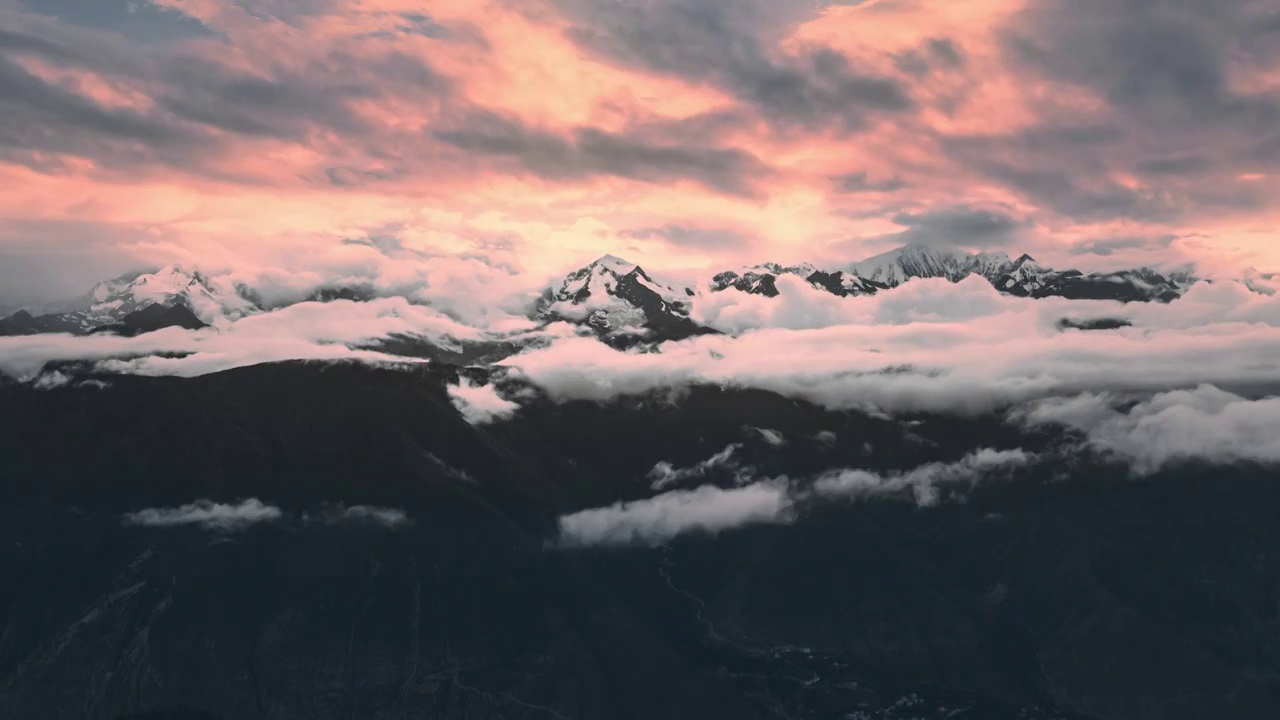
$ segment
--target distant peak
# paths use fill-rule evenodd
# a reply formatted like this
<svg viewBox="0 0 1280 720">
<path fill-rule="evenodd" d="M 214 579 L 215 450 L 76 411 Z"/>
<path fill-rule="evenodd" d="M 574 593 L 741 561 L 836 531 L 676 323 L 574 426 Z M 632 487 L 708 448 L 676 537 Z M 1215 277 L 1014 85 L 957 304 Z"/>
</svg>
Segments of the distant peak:
<svg viewBox="0 0 1280 720">
<path fill-rule="evenodd" d="M 590 267 L 602 267 L 620 275 L 628 274 L 637 268 L 635 264 L 629 261 L 611 254 L 607 254 L 602 256 L 590 264 Z"/>
</svg>

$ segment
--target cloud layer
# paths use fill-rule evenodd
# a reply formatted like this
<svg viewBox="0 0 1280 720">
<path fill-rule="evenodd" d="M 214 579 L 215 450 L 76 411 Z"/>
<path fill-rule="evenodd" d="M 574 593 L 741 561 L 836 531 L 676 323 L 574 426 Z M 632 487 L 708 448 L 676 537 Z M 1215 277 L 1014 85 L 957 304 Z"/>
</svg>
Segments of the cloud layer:
<svg viewBox="0 0 1280 720">
<path fill-rule="evenodd" d="M 713 296 L 711 311 L 701 310 L 703 319 L 738 335 L 705 336 L 664 346 L 656 353 L 623 353 L 588 339 L 569 338 L 503 361 L 518 375 L 546 390 L 553 398 L 605 401 L 625 395 L 696 384 L 726 385 L 764 389 L 831 408 L 892 412 L 986 413 L 1048 396 L 1103 390 L 1158 391 L 1201 384 L 1267 384 L 1280 377 L 1280 305 L 1275 297 L 1253 292 L 1238 283 L 1198 284 L 1182 298 L 1166 305 L 1003 297 L 977 277 L 954 284 L 941 280 L 913 281 L 873 297 L 837 298 L 785 279 L 779 282 L 780 298 L 770 299 L 729 290 Z M 1063 330 L 1058 323 L 1062 319 L 1124 319 L 1133 326 L 1103 331 Z"/>
</svg>

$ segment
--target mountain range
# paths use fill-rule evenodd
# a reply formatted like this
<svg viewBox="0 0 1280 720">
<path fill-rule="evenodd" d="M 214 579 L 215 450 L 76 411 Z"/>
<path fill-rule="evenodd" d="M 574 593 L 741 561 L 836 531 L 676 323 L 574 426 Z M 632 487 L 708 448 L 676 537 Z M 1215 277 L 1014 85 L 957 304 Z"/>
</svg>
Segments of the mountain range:
<svg viewBox="0 0 1280 720">
<path fill-rule="evenodd" d="M 558 285 L 546 288 L 530 310 L 530 317 L 542 322 L 565 321 L 583 326 L 612 342 L 623 344 L 646 340 L 672 340 L 712 332 L 690 318 L 694 301 L 703 294 L 734 290 L 767 297 L 777 297 L 779 279 L 790 274 L 815 288 L 842 297 L 871 295 L 919 278 L 943 278 L 956 283 L 972 274 L 984 278 L 1003 294 L 1033 298 L 1054 297 L 1132 302 L 1168 302 L 1178 297 L 1197 280 L 1188 271 L 1162 274 L 1147 267 L 1103 273 L 1053 269 L 1024 254 L 1014 259 L 1003 253 L 970 254 L 920 245 L 910 245 L 840 268 L 823 269 L 807 263 L 788 265 L 769 263 L 720 272 L 695 287 L 678 287 L 661 283 L 636 264 L 610 254 L 568 274 Z M 186 308 L 190 313 L 151 316 L 146 322 L 133 321 L 135 332 L 176 325 L 186 327 L 210 324 L 268 310 L 252 290 L 180 265 L 172 265 L 151 273 L 133 273 L 98 283 L 85 294 L 41 315 L 22 310 L 0 320 L 0 335 L 55 333 L 84 334 L 122 325 L 127 317 L 152 305 Z M 313 301 L 366 300 L 374 295 L 368 288 L 322 288 L 306 298 Z"/>
<path fill-rule="evenodd" d="M 1004 253 L 969 254 L 913 244 L 837 269 L 824 270 L 807 263 L 786 266 L 771 262 L 718 273 L 700 287 L 677 288 L 657 283 L 636 264 L 608 255 L 568 275 L 559 288 L 546 290 L 533 316 L 543 320 L 557 319 L 586 324 L 608 339 L 636 336 L 670 340 L 708 331 L 690 320 L 691 300 L 703 293 L 733 290 L 768 297 L 779 296 L 778 279 L 787 275 L 800 278 L 815 288 L 841 297 L 873 295 L 915 279 L 942 278 L 956 283 L 974 274 L 985 279 L 1003 294 L 1032 298 L 1059 297 L 1069 299 L 1132 302 L 1169 302 L 1179 297 L 1198 279 L 1186 270 L 1165 275 L 1147 267 L 1103 273 L 1053 269 L 1024 254 L 1015 259 Z"/>
</svg>

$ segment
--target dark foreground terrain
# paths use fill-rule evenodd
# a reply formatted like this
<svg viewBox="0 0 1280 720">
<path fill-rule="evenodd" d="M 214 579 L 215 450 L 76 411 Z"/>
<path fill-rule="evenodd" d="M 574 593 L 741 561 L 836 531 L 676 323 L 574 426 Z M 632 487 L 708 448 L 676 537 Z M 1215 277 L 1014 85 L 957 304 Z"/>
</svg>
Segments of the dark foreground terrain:
<svg viewBox="0 0 1280 720">
<path fill-rule="evenodd" d="M 661 547 L 553 548 L 560 514 L 654 494 L 644 476 L 659 460 L 689 466 L 738 441 L 760 477 L 805 477 L 833 467 L 908 468 L 990 446 L 1054 453 L 1072 438 L 1027 434 L 997 419 L 914 418 L 920 424 L 833 413 L 764 393 L 699 388 L 676 402 L 535 404 L 510 421 L 473 428 L 451 406 L 444 389 L 453 371 L 286 364 L 253 367 L 195 379 L 112 377 L 108 388 L 0 389 L 0 718 L 1101 718 L 1122 719 L 1280 718 L 1280 478 L 1261 468 L 1188 468 L 1137 481 L 1115 466 L 1076 459 L 978 487 L 968 498 L 925 509 L 895 498 L 806 506 L 793 523 L 679 538 Z M 121 514 L 208 499 L 231 502 L 248 496 L 280 508 L 284 517 L 235 533 L 124 525 Z M 340 504 L 403 508 L 411 525 L 310 522 Z M 779 430 L 787 442 L 776 448 L 747 427 Z"/>
</svg>

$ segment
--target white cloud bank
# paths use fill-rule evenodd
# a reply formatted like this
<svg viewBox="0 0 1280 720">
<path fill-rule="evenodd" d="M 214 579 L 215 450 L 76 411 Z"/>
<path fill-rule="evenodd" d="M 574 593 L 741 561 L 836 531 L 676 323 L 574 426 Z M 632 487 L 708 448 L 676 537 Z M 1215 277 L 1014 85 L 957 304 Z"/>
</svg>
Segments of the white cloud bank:
<svg viewBox="0 0 1280 720">
<path fill-rule="evenodd" d="M 942 280 L 914 281 L 871 297 L 822 299 L 841 308 L 839 317 L 822 316 L 808 330 L 771 327 L 747 331 L 738 336 L 703 336 L 662 346 L 658 352 L 623 352 L 586 338 L 565 338 L 503 361 L 516 375 L 544 389 L 553 399 L 606 401 L 621 396 L 700 384 L 763 389 L 837 410 L 858 409 L 892 414 L 918 412 L 973 414 L 1003 409 L 1046 397 L 1092 391 L 1160 391 L 1203 384 L 1280 381 L 1280 297 L 1254 293 L 1238 283 L 1199 284 L 1170 305 L 1048 299 L 1034 300 L 1002 296 L 983 280 L 973 278 L 956 284 Z M 806 325 L 792 317 L 775 315 L 787 307 L 787 293 L 774 300 L 730 290 L 720 293 L 738 304 L 722 306 L 753 313 L 750 324 Z M 1060 318 L 1125 318 L 1133 327 L 1101 331 L 1059 330 Z M 802 295 L 821 291 L 791 288 Z"/>
<path fill-rule="evenodd" d="M 223 326 L 192 331 L 172 327 L 130 338 L 108 335 L 72 336 L 58 333 L 0 338 L 0 371 L 23 380 L 34 377 L 46 362 L 68 360 L 97 361 L 99 369 L 108 372 L 191 377 L 259 363 L 289 360 L 357 360 L 369 362 L 402 363 L 416 360 L 356 348 L 396 334 L 417 336 L 443 348 L 456 348 L 461 341 L 478 341 L 487 337 L 481 331 L 458 323 L 430 307 L 411 304 L 403 298 L 387 298 L 364 302 L 340 300 L 327 303 L 304 302 L 264 314 L 247 316 Z"/>
<path fill-rule="evenodd" d="M 1205 384 L 1195 389 L 1163 392 L 1123 410 L 1126 398 L 1105 394 L 1086 393 L 1072 398 L 1054 398 L 1041 401 L 1015 415 L 1031 426 L 1050 424 L 1066 426 L 1082 432 L 1094 448 L 1128 462 L 1137 474 L 1150 474 L 1175 463 L 1197 460 L 1218 464 L 1229 464 L 1244 461 L 1280 464 L 1280 397 L 1250 400 Z"/>
<path fill-rule="evenodd" d="M 248 498 L 236 504 L 215 503 L 210 500 L 204 499 L 174 508 L 149 508 L 126 514 L 123 519 L 126 525 L 154 527 L 171 527 L 195 525 L 207 530 L 226 532 L 242 531 L 256 524 L 278 520 L 284 515 L 279 507 L 264 504 L 256 498 Z"/>
</svg>

